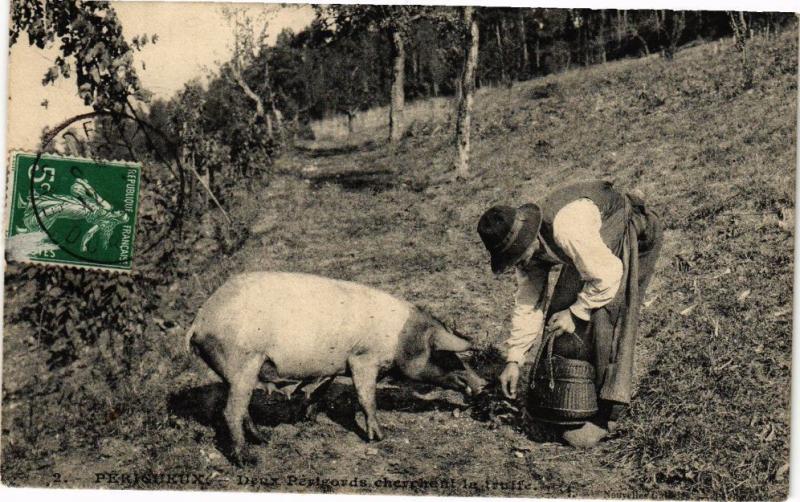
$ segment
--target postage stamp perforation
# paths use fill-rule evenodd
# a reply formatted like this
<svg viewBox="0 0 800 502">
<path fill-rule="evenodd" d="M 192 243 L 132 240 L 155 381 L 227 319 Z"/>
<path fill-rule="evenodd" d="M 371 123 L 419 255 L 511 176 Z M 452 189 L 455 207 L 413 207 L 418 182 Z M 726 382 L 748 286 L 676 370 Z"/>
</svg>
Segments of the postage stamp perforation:
<svg viewBox="0 0 800 502">
<path fill-rule="evenodd" d="M 76 271 L 81 270 L 88 270 L 113 273 L 121 273 L 132 276 L 136 276 L 138 271 L 120 267 L 115 267 L 108 265 L 99 265 L 95 266 L 72 263 L 67 261 L 58 261 L 52 259 L 48 262 L 31 259 L 14 259 L 15 262 L 23 264 L 36 265 L 37 267 L 58 268 L 63 268 L 72 269 Z"/>
<path fill-rule="evenodd" d="M 15 181 L 16 163 L 19 153 L 30 153 L 19 150 L 10 150 L 7 152 L 5 176 L 5 203 L 3 207 L 4 212 L 3 227 L 5 233 L 3 241 L 3 248 L 5 252 L 6 240 L 8 236 L 8 231 L 11 227 L 11 211 L 13 207 L 13 201 L 16 195 L 16 185 Z"/>
</svg>

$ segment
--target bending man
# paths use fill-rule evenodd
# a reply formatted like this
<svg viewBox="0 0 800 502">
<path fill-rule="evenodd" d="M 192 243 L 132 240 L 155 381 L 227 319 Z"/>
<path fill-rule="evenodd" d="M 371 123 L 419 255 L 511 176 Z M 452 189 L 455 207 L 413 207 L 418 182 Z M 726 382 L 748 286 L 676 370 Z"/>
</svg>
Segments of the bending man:
<svg viewBox="0 0 800 502">
<path fill-rule="evenodd" d="M 662 242 L 662 224 L 640 197 L 616 190 L 610 182 L 589 181 L 571 184 L 555 190 L 538 203 L 530 203 L 519 207 L 495 206 L 484 213 L 478 224 L 478 232 L 491 257 L 492 272 L 499 274 L 511 268 L 515 270 L 518 287 L 510 337 L 506 342 L 507 363 L 499 378 L 503 392 L 510 398 L 516 397 L 520 368 L 526 354 L 541 343 L 543 331 L 554 337 L 552 352 L 561 356 L 590 362 L 594 367 L 596 396 L 599 404 L 597 414 L 579 428 L 567 430 L 562 437 L 576 447 L 593 447 L 612 429 L 621 411 L 630 403 L 633 374 L 633 363 L 640 303 L 652 274 Z M 564 265 L 551 298 L 545 298 L 550 269 L 556 265 Z"/>
</svg>

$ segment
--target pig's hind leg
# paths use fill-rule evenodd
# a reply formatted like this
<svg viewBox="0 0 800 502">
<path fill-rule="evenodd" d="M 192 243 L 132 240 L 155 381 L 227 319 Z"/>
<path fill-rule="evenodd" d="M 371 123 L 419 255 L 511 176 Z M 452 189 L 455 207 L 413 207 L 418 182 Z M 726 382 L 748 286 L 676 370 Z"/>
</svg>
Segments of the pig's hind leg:
<svg viewBox="0 0 800 502">
<path fill-rule="evenodd" d="M 379 367 L 376 361 L 364 355 L 352 355 L 348 360 L 348 364 L 353 382 L 361 408 L 365 415 L 367 436 L 370 441 L 374 439 L 380 440 L 383 439 L 383 433 L 377 418 L 376 401 L 376 386 Z"/>
<path fill-rule="evenodd" d="M 242 455 L 245 448 L 245 440 L 243 427 L 247 427 L 249 433 L 255 428 L 249 415 L 248 409 L 253 390 L 257 382 L 258 375 L 262 362 L 262 357 L 251 355 L 241 363 L 235 374 L 228 377 L 229 389 L 228 399 L 224 412 L 224 416 L 232 439 L 232 459 L 236 464 L 241 465 L 243 460 Z"/>
</svg>

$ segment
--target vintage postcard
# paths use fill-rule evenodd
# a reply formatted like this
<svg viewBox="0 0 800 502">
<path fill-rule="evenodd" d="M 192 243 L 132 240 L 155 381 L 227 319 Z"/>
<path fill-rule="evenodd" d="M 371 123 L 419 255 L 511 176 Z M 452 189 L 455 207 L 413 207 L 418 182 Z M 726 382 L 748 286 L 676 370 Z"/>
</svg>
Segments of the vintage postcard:
<svg viewBox="0 0 800 502">
<path fill-rule="evenodd" d="M 778 12 L 354 4 L 338 5 L 11 0 L 9 8 L 8 107 L 6 137 L 0 482 L 6 487 L 557 498 L 781 500 L 789 493 L 790 397 L 799 23 L 794 13 Z"/>
</svg>

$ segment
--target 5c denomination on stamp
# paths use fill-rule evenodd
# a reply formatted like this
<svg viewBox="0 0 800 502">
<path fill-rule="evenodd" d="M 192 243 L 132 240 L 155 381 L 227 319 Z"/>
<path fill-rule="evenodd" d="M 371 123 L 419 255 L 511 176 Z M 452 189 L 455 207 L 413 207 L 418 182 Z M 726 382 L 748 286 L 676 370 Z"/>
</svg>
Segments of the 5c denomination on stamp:
<svg viewBox="0 0 800 502">
<path fill-rule="evenodd" d="M 135 234 L 140 182 L 140 165 L 121 161 L 101 161 L 44 154 L 40 155 L 13 151 L 11 159 L 11 188 L 8 204 L 8 223 L 6 255 L 9 260 L 112 270 L 131 270 L 134 253 Z"/>
</svg>

